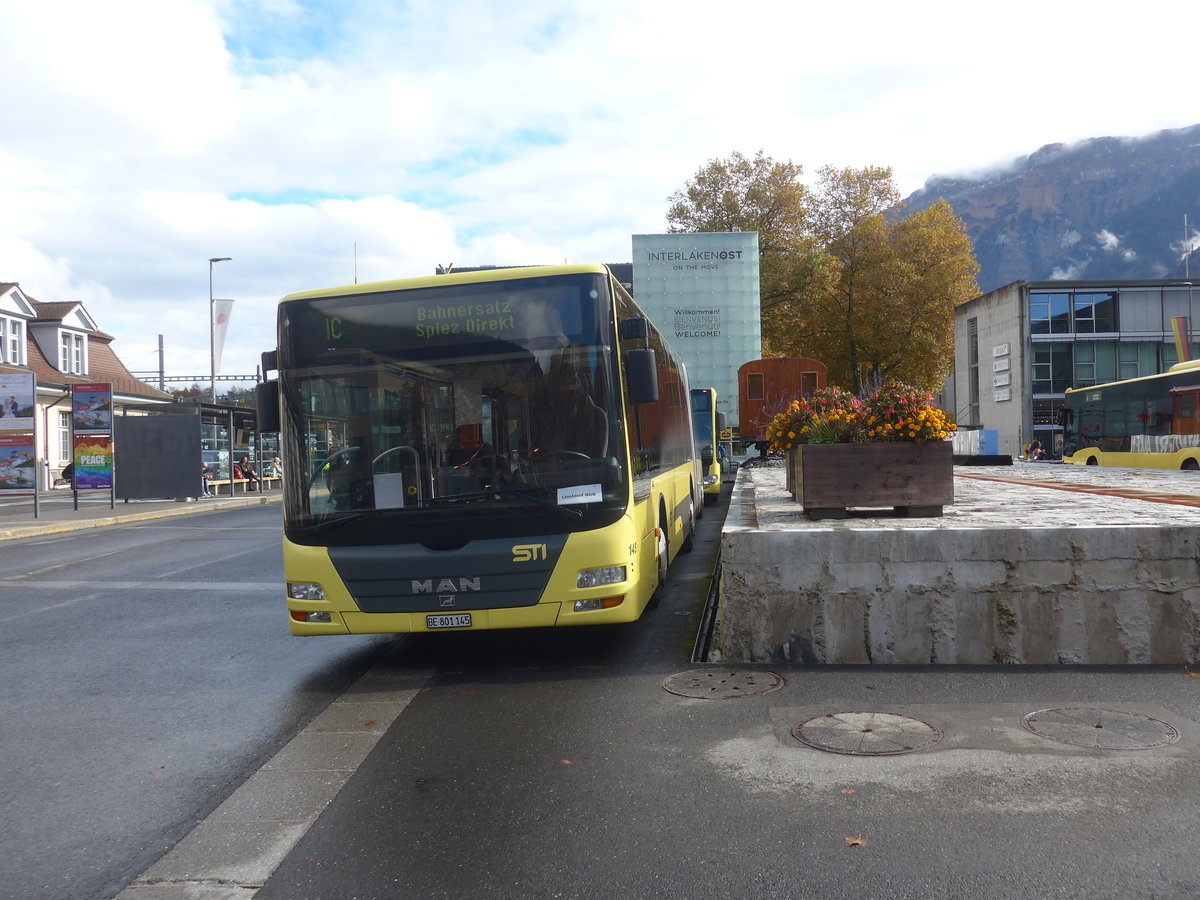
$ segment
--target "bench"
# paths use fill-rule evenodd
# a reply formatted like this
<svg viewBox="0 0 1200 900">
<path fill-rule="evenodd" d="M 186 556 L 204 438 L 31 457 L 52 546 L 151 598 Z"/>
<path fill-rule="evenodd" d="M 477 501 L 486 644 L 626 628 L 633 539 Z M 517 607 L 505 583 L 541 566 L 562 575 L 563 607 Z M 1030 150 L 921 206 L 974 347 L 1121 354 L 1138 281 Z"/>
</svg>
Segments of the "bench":
<svg viewBox="0 0 1200 900">
<path fill-rule="evenodd" d="M 210 479 L 208 483 L 210 491 L 217 496 L 223 495 L 228 496 L 239 493 L 250 493 L 249 486 L 252 479 L 241 478 L 231 479 L 225 478 L 223 479 Z M 281 486 L 282 479 L 277 476 L 265 476 L 255 480 L 264 492 L 274 486 Z"/>
</svg>

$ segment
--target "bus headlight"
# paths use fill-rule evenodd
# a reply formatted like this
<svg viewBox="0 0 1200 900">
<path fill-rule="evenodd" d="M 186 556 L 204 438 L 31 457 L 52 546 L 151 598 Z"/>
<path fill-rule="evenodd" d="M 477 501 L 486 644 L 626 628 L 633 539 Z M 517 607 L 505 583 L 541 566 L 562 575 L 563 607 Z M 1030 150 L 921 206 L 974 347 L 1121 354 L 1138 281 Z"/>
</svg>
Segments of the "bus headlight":
<svg viewBox="0 0 1200 900">
<path fill-rule="evenodd" d="M 289 582 L 287 586 L 287 595 L 290 599 L 315 601 L 320 601 L 325 600 L 325 594 L 322 586 L 318 583 L 300 582 L 293 583 Z"/>
<path fill-rule="evenodd" d="M 622 565 L 579 571 L 577 578 L 577 588 L 589 588 L 623 582 L 626 580 L 626 567 Z"/>
<path fill-rule="evenodd" d="M 704 487 L 710 486 L 716 483 L 718 477 L 714 475 L 706 475 L 702 477 L 702 483 Z"/>
<path fill-rule="evenodd" d="M 326 612 L 314 612 L 292 611 L 291 616 L 293 620 L 303 623 L 332 624 L 332 617 L 330 613 Z"/>
<path fill-rule="evenodd" d="M 575 601 L 573 608 L 574 612 L 578 612 L 595 611 L 615 608 L 623 602 L 624 596 L 618 596 L 616 597 L 600 598 L 588 600 L 581 600 Z"/>
</svg>

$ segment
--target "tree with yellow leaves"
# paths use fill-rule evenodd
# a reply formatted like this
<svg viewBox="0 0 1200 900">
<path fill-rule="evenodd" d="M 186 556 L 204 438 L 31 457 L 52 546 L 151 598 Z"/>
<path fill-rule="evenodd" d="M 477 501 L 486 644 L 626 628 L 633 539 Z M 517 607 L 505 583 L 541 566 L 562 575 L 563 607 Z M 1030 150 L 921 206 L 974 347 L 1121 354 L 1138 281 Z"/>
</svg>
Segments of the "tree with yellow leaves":
<svg viewBox="0 0 1200 900">
<path fill-rule="evenodd" d="M 762 257 L 761 313 L 765 355 L 808 356 L 827 364 L 830 383 L 859 393 L 893 379 L 937 391 L 953 369 L 953 308 L 979 294 L 975 278 L 979 268 L 963 224 L 944 201 L 905 218 L 890 168 L 870 166 L 861 169 L 824 167 L 812 190 L 799 183 L 802 168 L 791 163 L 776 163 L 760 151 L 753 161 L 739 154 L 709 163 L 684 190 L 674 193 L 668 219 L 673 231 L 758 230 Z"/>
</svg>

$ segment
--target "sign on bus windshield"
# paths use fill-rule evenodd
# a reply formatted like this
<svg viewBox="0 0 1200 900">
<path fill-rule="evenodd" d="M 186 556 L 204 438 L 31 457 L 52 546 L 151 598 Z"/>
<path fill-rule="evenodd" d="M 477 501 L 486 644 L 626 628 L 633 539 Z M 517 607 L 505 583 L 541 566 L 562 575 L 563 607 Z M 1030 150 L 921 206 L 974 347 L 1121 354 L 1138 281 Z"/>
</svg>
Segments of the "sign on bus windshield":
<svg viewBox="0 0 1200 900">
<path fill-rule="evenodd" d="M 469 351 L 471 345 L 505 342 L 526 350 L 550 350 L 567 345 L 596 342 L 601 324 L 597 320 L 597 281 L 592 275 L 569 278 L 520 280 L 483 284 L 439 287 L 289 302 L 284 308 L 291 335 L 288 366 L 308 365 L 344 351 L 377 352 L 394 359 L 421 360 Z"/>
</svg>

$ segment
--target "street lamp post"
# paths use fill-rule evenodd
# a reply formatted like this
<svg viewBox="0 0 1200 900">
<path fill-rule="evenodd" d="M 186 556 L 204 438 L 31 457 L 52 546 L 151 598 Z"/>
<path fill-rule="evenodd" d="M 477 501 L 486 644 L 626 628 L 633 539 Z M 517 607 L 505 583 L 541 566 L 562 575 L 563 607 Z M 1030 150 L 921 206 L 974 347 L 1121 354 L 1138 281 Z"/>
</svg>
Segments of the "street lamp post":
<svg viewBox="0 0 1200 900">
<path fill-rule="evenodd" d="M 216 403 L 216 367 L 215 344 L 215 326 L 213 284 L 213 265 L 219 262 L 232 260 L 227 257 L 209 258 L 210 309 L 210 401 Z"/>
</svg>

